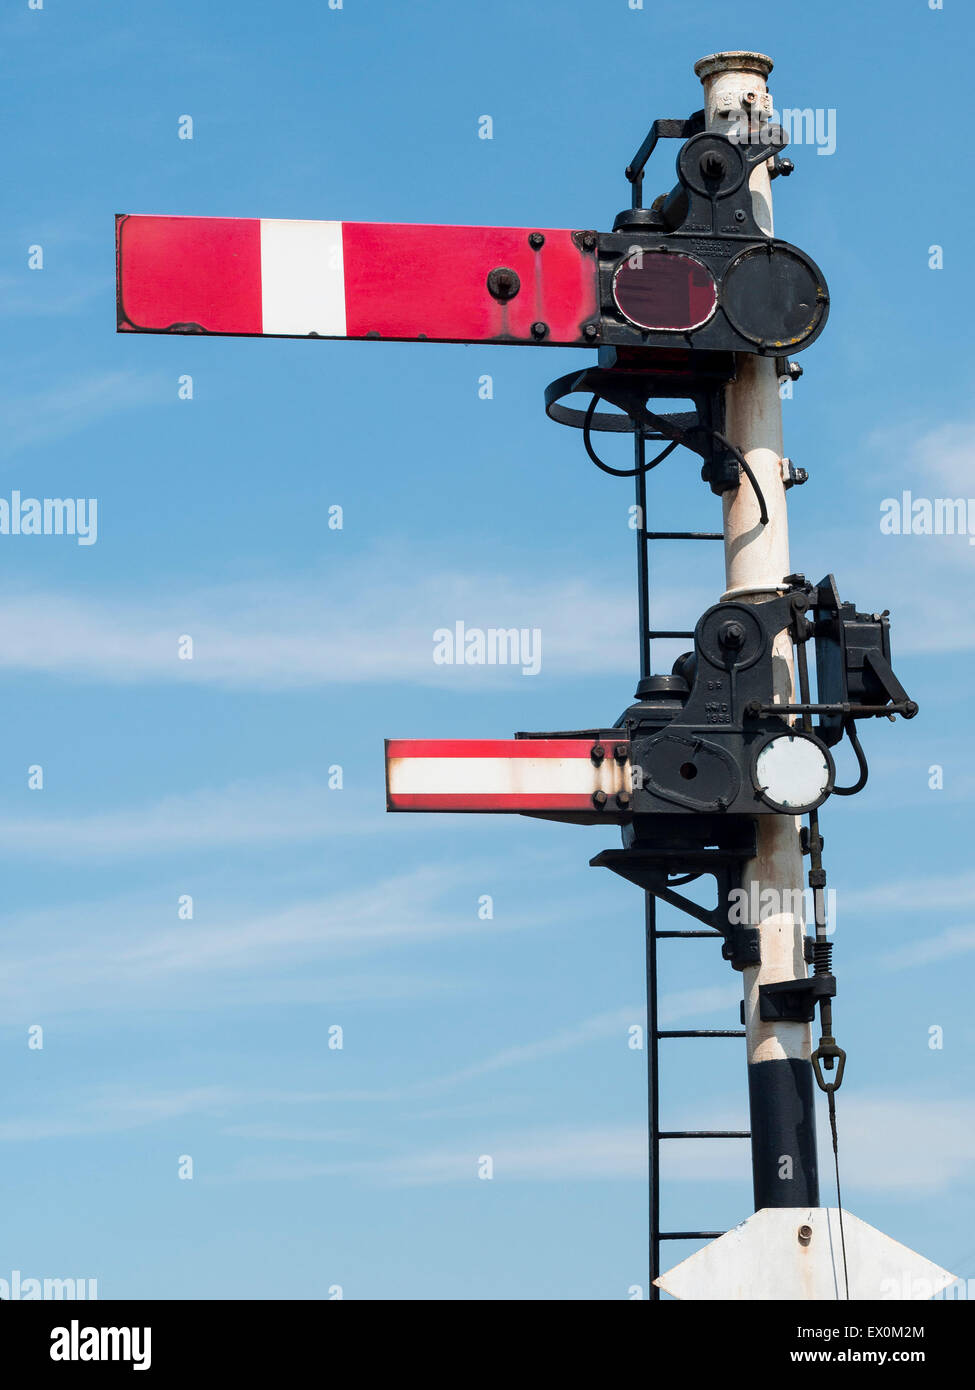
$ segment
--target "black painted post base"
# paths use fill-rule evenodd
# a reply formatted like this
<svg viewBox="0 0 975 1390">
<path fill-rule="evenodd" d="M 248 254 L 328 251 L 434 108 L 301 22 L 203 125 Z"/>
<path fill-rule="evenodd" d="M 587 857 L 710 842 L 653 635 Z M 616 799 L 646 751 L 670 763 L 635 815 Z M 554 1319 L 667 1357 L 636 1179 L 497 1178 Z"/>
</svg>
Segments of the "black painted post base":
<svg viewBox="0 0 975 1390">
<path fill-rule="evenodd" d="M 780 1059 L 750 1064 L 748 1070 L 751 1123 L 751 1144 L 755 1208 L 819 1206 L 818 1168 L 815 1135 L 814 1078 L 810 1062 L 798 1059 Z"/>
</svg>

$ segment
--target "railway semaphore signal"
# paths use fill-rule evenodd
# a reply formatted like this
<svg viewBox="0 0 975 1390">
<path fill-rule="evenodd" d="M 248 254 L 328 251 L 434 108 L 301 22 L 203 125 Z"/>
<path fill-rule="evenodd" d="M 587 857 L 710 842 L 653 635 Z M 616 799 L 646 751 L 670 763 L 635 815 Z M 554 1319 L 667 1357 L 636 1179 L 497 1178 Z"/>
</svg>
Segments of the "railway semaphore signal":
<svg viewBox="0 0 975 1390">
<path fill-rule="evenodd" d="M 650 1260 L 653 1283 L 682 1298 L 835 1298 L 932 1297 L 954 1278 L 841 1209 L 821 1206 L 815 1130 L 815 1086 L 826 1092 L 836 1153 L 835 1097 L 847 1060 L 832 1033 L 835 990 L 818 810 L 831 796 L 856 794 L 868 780 L 860 730 L 867 722 L 918 713 L 892 669 L 889 618 L 842 600 L 832 575 L 812 584 L 789 563 L 785 494 L 806 478 L 784 455 L 778 382 L 802 372 L 791 356 L 814 343 L 826 325 L 830 298 L 822 272 L 805 252 L 773 234 L 771 182 L 793 171 L 765 84 L 773 63 L 762 54 L 735 51 L 699 61 L 706 106 L 685 120 L 657 120 L 626 170 L 632 201 L 608 230 L 476 227 L 121 215 L 116 221 L 119 332 L 483 343 L 597 350 L 597 357 L 550 384 L 544 402 L 551 419 L 579 429 L 588 455 L 607 473 L 633 478 L 641 525 L 638 535 L 639 678 L 633 704 L 596 710 L 590 729 L 518 733 L 514 738 L 386 741 L 387 805 L 391 812 L 511 813 L 620 829 L 622 844 L 592 859 L 642 888 L 646 900 L 651 1164 Z M 728 1131 L 661 1130 L 657 1078 L 659 1040 L 677 1036 L 656 1025 L 656 954 L 659 940 L 676 935 L 715 939 L 743 981 L 742 1030 L 695 1031 L 693 1036 L 745 1037 L 749 1080 L 750 1139 L 756 1214 L 730 1233 L 660 1230 L 658 1164 L 661 1141 L 729 1135 Z M 671 539 L 724 541 L 726 590 L 689 633 L 650 627 L 648 542 Z M 647 476 L 680 446 L 696 454 L 704 483 L 722 499 L 722 531 L 654 532 L 647 528 Z M 662 146 L 676 151 L 675 182 L 646 208 L 642 189 L 649 159 Z M 592 442 L 600 431 L 633 434 L 634 468 L 606 465 Z M 660 1242 L 683 1237 L 712 1242 L 661 1276 Z M 682 636 L 690 645 L 667 672 L 652 671 L 652 641 Z M 658 900 L 692 915 L 698 930 L 660 933 L 655 924 Z M 747 922 L 731 908 L 758 887 L 783 906 Z M 838 785 L 833 750 L 848 740 L 859 771 L 851 785 Z M 702 875 L 714 879 L 717 901 L 707 908 L 677 890 Z M 795 910 L 805 879 L 814 894 L 813 934 Z M 655 411 L 656 401 L 686 399 L 686 411 Z M 809 679 L 809 650 L 816 657 L 816 698 Z M 819 1012 L 821 1038 L 813 1050 L 810 1026 Z"/>
</svg>

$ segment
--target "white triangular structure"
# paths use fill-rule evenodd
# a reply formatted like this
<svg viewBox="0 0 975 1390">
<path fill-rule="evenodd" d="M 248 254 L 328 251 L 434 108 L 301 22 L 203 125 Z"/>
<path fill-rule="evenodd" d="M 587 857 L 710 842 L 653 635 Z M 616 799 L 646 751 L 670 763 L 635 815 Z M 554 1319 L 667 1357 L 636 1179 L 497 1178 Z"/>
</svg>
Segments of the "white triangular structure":
<svg viewBox="0 0 975 1390">
<path fill-rule="evenodd" d="M 928 1300 L 954 1282 L 956 1277 L 843 1209 L 843 1221 L 849 1294 L 846 1285 L 838 1208 L 765 1208 L 654 1280 L 661 1289 L 678 1299 L 719 1300 Z"/>
</svg>

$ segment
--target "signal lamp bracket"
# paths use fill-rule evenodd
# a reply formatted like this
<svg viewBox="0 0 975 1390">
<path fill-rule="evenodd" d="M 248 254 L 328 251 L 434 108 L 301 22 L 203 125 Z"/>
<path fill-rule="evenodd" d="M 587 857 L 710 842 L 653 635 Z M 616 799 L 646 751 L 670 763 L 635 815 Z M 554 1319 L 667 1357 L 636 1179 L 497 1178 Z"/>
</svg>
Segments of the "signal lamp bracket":
<svg viewBox="0 0 975 1390">
<path fill-rule="evenodd" d="M 761 1021 L 787 1021 L 809 1023 L 814 1022 L 816 1006 L 820 999 L 836 997 L 836 980 L 832 974 L 820 974 L 784 981 L 759 985 L 760 1009 Z"/>
<path fill-rule="evenodd" d="M 740 485 L 741 470 L 737 457 L 718 440 L 724 429 L 723 385 L 735 376 L 734 355 L 720 352 L 657 351 L 647 354 L 625 349 L 601 349 L 598 366 L 567 374 L 550 383 L 545 392 L 545 410 L 550 419 L 574 428 L 613 433 L 640 433 L 648 441 L 674 441 L 697 453 L 703 461 L 701 475 L 716 495 Z M 588 410 L 563 404 L 564 399 L 579 392 L 616 406 L 621 413 Z M 687 400 L 695 407 L 692 411 L 655 413 L 647 407 L 653 399 Z"/>
<path fill-rule="evenodd" d="M 743 865 L 757 853 L 757 831 L 755 819 L 745 816 L 665 816 L 655 820 L 652 832 L 645 840 L 630 826 L 624 827 L 625 848 L 603 851 L 590 860 L 590 866 L 607 868 L 713 930 L 723 938 L 722 955 L 738 971 L 760 962 L 760 934 L 756 927 L 738 922 L 732 909 L 741 888 Z M 718 898 L 715 908 L 706 907 L 673 890 L 673 883 L 706 874 L 715 878 Z"/>
<path fill-rule="evenodd" d="M 678 344 L 700 350 L 743 352 L 780 357 L 810 345 L 823 329 L 828 315 L 829 297 L 824 275 L 806 254 L 793 245 L 768 235 L 757 220 L 748 178 L 755 166 L 776 160 L 789 141 L 781 127 L 772 122 L 749 128 L 746 138 L 735 139 L 735 132 L 707 131 L 700 111 L 686 121 L 657 121 L 625 174 L 633 188 L 633 205 L 618 215 L 612 232 L 597 237 L 601 344 L 649 348 Z M 684 139 L 676 161 L 677 185 L 647 208 L 642 206 L 642 183 L 646 162 L 661 137 Z"/>
</svg>

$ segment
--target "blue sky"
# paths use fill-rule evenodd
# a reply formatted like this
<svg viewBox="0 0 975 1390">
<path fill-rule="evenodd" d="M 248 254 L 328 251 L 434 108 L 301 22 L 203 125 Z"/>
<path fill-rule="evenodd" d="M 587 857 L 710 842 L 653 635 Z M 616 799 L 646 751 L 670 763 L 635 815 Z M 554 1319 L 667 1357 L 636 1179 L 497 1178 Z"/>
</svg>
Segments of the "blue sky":
<svg viewBox="0 0 975 1390">
<path fill-rule="evenodd" d="M 0 1168 L 5 1194 L 0 1273 L 97 1278 L 101 1297 L 327 1297 L 620 1298 L 645 1281 L 645 1055 L 626 1046 L 644 1011 L 641 897 L 587 862 L 614 834 L 507 817 L 388 817 L 383 810 L 383 737 L 484 736 L 612 721 L 631 699 L 636 669 L 631 488 L 592 469 L 577 437 L 544 418 L 543 386 L 583 358 L 567 350 L 115 336 L 114 212 L 608 228 L 628 197 L 621 172 L 655 116 L 684 116 L 701 105 L 694 60 L 728 46 L 771 52 L 776 104 L 835 111 L 836 153 L 797 148 L 795 176 L 775 183 L 777 230 L 821 264 L 832 288 L 832 316 L 784 410 L 788 453 L 811 477 L 790 499 L 793 565 L 815 579 L 834 570 L 845 598 L 892 611 L 896 670 L 923 712 L 913 723 L 867 728 L 868 790 L 823 812 L 827 867 L 838 897 L 836 1034 L 850 1057 L 839 1109 L 845 1204 L 858 1215 L 962 1275 L 975 1277 L 971 975 L 975 875 L 970 852 L 973 549 L 965 537 L 881 534 L 883 499 L 975 495 L 966 245 L 971 189 L 956 167 L 957 132 L 967 127 L 972 18 L 960 1 L 890 0 L 766 12 L 719 5 L 533 0 L 309 3 L 11 3 L 0 22 L 0 113 L 8 204 L 0 243 L 3 495 L 97 497 L 98 540 L 0 535 L 0 648 L 7 736 L 0 764 L 2 915 Z M 738 1042 L 665 1044 L 663 1118 L 671 1126 L 744 1126 L 747 1092 Z M 713 1143 L 667 1158 L 665 1223 L 729 1226 L 751 1210 L 745 1145 Z M 739 980 L 706 942 L 662 947 L 662 1011 L 673 1026 L 736 1027 Z M 433 664 L 433 630 L 455 623 L 541 628 L 541 673 Z M 721 590 L 720 555 L 673 546 L 655 574 L 656 616 L 664 627 L 690 625 Z M 717 529 L 721 510 L 681 451 L 653 476 L 654 522 Z M 670 152 L 648 174 L 648 194 L 673 184 Z M 179 635 L 194 636 L 194 661 L 176 659 Z M 494 1156 L 494 1180 L 477 1179 L 482 1154 Z"/>
</svg>

